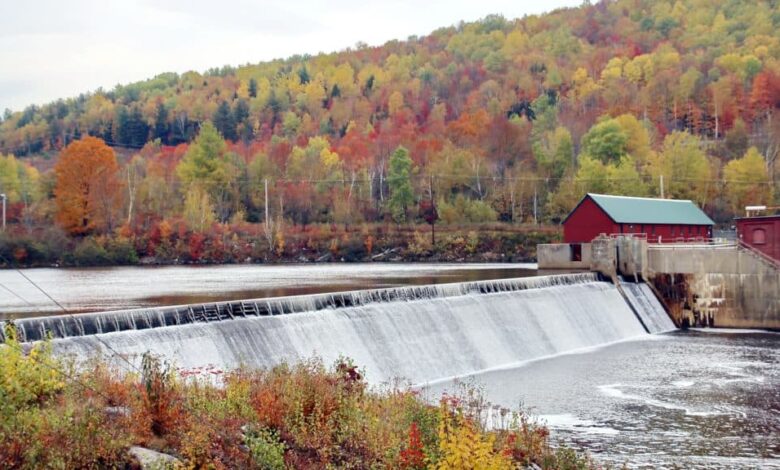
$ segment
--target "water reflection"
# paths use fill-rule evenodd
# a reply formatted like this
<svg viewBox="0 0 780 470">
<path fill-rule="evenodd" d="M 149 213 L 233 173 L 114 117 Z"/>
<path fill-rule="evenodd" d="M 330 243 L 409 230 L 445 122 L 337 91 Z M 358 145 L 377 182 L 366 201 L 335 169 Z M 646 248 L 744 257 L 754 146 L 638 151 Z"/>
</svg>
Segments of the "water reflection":
<svg viewBox="0 0 780 470">
<path fill-rule="evenodd" d="M 81 269 L 38 269 L 24 270 L 25 274 L 72 313 L 259 298 L 387 287 L 536 276 L 536 266 L 531 264 L 332 264 L 328 265 L 278 265 L 266 266 L 250 265 L 204 266 L 139 267 Z M 0 320 L 63 313 L 56 305 L 14 270 L 0 270 L 0 283 L 14 292 L 16 296 L 0 288 Z"/>
</svg>

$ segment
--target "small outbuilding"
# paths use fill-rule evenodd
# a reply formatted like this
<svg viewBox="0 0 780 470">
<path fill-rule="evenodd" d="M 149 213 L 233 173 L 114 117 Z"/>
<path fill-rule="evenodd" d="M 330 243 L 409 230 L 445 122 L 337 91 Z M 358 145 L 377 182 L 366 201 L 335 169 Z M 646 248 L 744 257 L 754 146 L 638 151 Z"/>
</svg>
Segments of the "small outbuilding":
<svg viewBox="0 0 780 470">
<path fill-rule="evenodd" d="M 578 204 L 563 222 L 565 243 L 589 243 L 600 234 L 645 234 L 649 243 L 666 243 L 711 238 L 714 223 L 696 204 L 689 200 L 679 200 L 602 195 L 588 193 Z"/>
<path fill-rule="evenodd" d="M 739 240 L 748 245 L 774 259 L 780 262 L 780 215 L 770 215 L 766 216 L 762 216 L 738 218 L 736 220 L 737 229 Z"/>
</svg>

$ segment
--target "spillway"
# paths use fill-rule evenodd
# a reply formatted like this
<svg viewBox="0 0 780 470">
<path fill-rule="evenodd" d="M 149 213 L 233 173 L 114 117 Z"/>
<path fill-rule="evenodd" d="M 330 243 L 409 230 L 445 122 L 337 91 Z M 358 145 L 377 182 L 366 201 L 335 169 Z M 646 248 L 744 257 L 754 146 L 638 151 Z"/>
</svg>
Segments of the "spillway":
<svg viewBox="0 0 780 470">
<path fill-rule="evenodd" d="M 645 283 L 625 282 L 620 282 L 629 303 L 633 308 L 636 313 L 641 319 L 648 332 L 652 334 L 668 332 L 676 329 L 675 325 L 663 307 L 658 299 L 651 290 L 650 286 Z"/>
<path fill-rule="evenodd" d="M 242 365 L 264 367 L 319 356 L 328 364 L 345 355 L 364 368 L 371 384 L 402 377 L 416 384 L 466 374 L 649 334 L 619 291 L 612 283 L 599 281 L 594 274 L 572 274 L 531 278 L 384 289 L 215 304 L 208 316 L 198 317 L 192 306 L 25 320 L 16 325 L 32 339 L 41 334 L 54 335 L 53 346 L 57 354 L 73 355 L 78 359 L 116 352 L 138 359 L 145 351 L 162 356 L 185 369 L 209 365 L 227 370 Z"/>
</svg>

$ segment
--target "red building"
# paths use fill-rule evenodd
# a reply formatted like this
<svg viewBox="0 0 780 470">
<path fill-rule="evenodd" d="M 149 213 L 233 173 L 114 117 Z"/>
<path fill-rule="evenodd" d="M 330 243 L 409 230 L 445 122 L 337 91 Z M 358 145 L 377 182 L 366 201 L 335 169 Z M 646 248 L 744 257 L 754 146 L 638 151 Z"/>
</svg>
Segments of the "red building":
<svg viewBox="0 0 780 470">
<path fill-rule="evenodd" d="M 739 239 L 746 244 L 751 246 L 776 260 L 780 261 L 780 215 L 774 215 L 772 216 L 764 216 L 740 218 L 736 218 L 737 230 Z"/>
<path fill-rule="evenodd" d="M 588 243 L 601 234 L 645 234 L 650 243 L 661 243 L 711 238 L 713 222 L 693 201 L 629 197 L 593 194 L 587 194 L 567 217 L 563 222 L 564 230 L 564 242 L 569 243 Z"/>
</svg>

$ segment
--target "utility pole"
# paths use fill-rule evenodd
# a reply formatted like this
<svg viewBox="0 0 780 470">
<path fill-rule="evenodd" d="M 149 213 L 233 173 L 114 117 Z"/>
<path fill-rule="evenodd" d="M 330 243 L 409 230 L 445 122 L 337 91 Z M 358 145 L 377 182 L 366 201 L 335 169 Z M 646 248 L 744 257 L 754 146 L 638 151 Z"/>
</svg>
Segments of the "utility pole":
<svg viewBox="0 0 780 470">
<path fill-rule="evenodd" d="M 268 181 L 267 177 L 264 181 L 265 193 L 264 204 L 265 202 L 265 223 L 266 229 L 267 229 L 269 221 L 269 215 L 268 194 Z"/>
<path fill-rule="evenodd" d="M 0 198 L 2 198 L 2 228 L 4 232 L 6 228 L 6 212 L 7 198 L 6 194 L 2 193 L 4 194 L 0 194 Z"/>
<path fill-rule="evenodd" d="M 537 189 L 535 185 L 534 190 L 533 210 L 534 214 L 534 224 L 538 226 L 537 213 Z"/>
<path fill-rule="evenodd" d="M 661 199 L 663 199 L 665 198 L 664 193 L 664 179 L 663 175 L 660 175 L 660 193 Z"/>
</svg>

